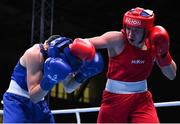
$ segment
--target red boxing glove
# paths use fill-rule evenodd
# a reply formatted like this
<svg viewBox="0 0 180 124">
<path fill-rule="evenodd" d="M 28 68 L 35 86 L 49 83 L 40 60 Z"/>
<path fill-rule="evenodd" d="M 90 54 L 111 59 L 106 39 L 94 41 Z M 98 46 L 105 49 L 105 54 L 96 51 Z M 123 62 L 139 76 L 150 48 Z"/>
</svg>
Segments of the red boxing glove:
<svg viewBox="0 0 180 124">
<path fill-rule="evenodd" d="M 89 60 L 89 61 L 93 60 L 93 59 L 95 56 L 96 51 L 94 45 L 88 40 L 83 39 L 79 38 L 76 38 L 70 46 L 70 50 L 72 54 L 76 56 L 82 60 Z"/>
<path fill-rule="evenodd" d="M 155 46 L 156 54 L 156 58 L 158 63 L 161 67 L 166 66 L 170 64 L 171 64 L 172 59 L 169 52 L 169 47 L 170 45 L 168 32 L 161 26 L 156 26 L 152 28 L 150 32 L 150 36 L 149 36 L 151 43 Z"/>
</svg>

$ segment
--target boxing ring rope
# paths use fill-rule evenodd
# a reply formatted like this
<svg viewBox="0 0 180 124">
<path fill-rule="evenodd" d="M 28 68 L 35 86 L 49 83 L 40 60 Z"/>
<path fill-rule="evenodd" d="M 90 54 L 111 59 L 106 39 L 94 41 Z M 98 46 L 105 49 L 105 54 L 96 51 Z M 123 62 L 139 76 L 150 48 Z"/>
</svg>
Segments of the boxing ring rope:
<svg viewBox="0 0 180 124">
<path fill-rule="evenodd" d="M 99 111 L 100 107 L 91 107 L 89 108 L 83 108 L 71 109 L 57 110 L 52 110 L 52 113 L 55 114 L 68 114 L 75 113 L 76 115 L 77 124 L 81 124 L 80 115 L 80 113 L 95 112 Z M 155 107 L 167 107 L 180 106 L 180 101 L 172 101 L 170 102 L 164 102 L 154 103 Z M 0 115 L 1 115 L 3 114 L 3 110 L 0 110 Z"/>
</svg>

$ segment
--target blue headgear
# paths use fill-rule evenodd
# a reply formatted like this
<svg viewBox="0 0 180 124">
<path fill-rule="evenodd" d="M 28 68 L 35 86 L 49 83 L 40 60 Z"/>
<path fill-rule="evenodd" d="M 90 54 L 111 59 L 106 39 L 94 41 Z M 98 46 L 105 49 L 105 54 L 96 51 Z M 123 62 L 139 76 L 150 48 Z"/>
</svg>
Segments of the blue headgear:
<svg viewBox="0 0 180 124">
<path fill-rule="evenodd" d="M 64 49 L 64 48 L 68 47 L 69 44 L 72 43 L 72 39 L 64 37 L 61 37 L 57 38 L 47 44 L 49 45 L 48 52 L 48 57 L 59 57 L 60 55 L 60 53 L 62 53 Z"/>
</svg>

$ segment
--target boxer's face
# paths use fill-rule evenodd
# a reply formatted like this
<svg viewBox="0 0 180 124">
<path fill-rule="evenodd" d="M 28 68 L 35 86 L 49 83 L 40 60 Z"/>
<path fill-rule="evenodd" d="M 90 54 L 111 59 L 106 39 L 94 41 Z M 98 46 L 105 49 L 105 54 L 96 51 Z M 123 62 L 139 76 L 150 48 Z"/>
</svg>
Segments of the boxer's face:
<svg viewBox="0 0 180 124">
<path fill-rule="evenodd" d="M 126 32 L 127 38 L 130 43 L 135 46 L 139 46 L 142 42 L 141 42 L 143 39 L 145 33 L 145 29 L 136 27 L 126 27 Z"/>
</svg>

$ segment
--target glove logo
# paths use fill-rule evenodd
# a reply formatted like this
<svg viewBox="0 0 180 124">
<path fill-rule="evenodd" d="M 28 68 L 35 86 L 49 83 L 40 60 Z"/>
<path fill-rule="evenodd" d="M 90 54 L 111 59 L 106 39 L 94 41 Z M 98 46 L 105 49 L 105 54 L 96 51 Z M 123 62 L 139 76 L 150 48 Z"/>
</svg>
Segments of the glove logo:
<svg viewBox="0 0 180 124">
<path fill-rule="evenodd" d="M 57 78 L 58 78 L 57 74 L 52 75 L 54 76 L 48 75 L 48 77 L 49 79 L 55 82 L 57 82 Z"/>
</svg>

